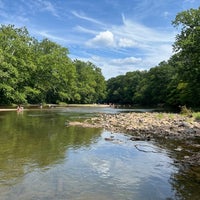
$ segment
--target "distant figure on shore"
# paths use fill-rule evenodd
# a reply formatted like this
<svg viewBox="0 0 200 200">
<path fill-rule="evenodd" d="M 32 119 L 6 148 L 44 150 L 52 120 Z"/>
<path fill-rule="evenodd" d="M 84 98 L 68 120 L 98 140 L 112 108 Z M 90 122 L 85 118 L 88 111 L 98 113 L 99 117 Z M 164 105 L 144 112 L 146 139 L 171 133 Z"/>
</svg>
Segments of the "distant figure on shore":
<svg viewBox="0 0 200 200">
<path fill-rule="evenodd" d="M 40 105 L 40 109 L 44 108 L 43 107 L 41 102 Z"/>
<path fill-rule="evenodd" d="M 17 110 L 17 112 L 19 112 L 23 111 L 23 107 L 20 105 L 18 105 Z"/>
</svg>

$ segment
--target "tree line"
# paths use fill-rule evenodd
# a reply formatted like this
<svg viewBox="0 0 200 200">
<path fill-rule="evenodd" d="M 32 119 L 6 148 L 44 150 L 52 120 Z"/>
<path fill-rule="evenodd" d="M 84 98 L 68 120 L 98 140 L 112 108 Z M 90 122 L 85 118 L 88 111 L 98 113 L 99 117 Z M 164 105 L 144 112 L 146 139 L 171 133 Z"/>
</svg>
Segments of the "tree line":
<svg viewBox="0 0 200 200">
<path fill-rule="evenodd" d="M 180 28 L 180 32 L 177 36 L 173 45 L 174 54 L 168 61 L 164 61 L 147 71 L 138 71 L 128 72 L 124 75 L 117 76 L 106 81 L 100 69 L 90 62 L 85 62 L 78 60 L 72 61 L 68 56 L 69 50 L 47 39 L 40 41 L 30 36 L 26 28 L 17 28 L 13 25 L 1 25 L 0 30 L 0 105 L 4 104 L 41 103 L 57 103 L 61 102 L 70 103 L 111 103 L 137 105 L 165 105 L 172 106 L 185 105 L 193 107 L 200 107 L 200 7 L 197 9 L 192 9 L 178 13 L 175 19 L 172 23 L 175 28 Z"/>
<path fill-rule="evenodd" d="M 172 57 L 168 61 L 164 61 L 147 71 L 139 71 L 129 72 L 124 75 L 122 75 L 109 79 L 107 82 L 108 93 L 107 100 L 114 103 L 127 104 L 152 105 L 156 105 L 160 104 L 164 105 L 173 106 L 186 105 L 192 107 L 200 107 L 200 7 L 197 9 L 192 9 L 178 13 L 175 19 L 172 23 L 176 28 L 180 28 L 180 32 L 177 36 L 173 45 L 174 53 Z"/>
<path fill-rule="evenodd" d="M 30 103 L 30 104 L 41 103 L 58 103 L 62 102 L 69 103 L 94 103 L 101 102 L 105 99 L 106 89 L 106 84 L 104 76 L 102 74 L 100 69 L 90 62 L 85 62 L 78 60 L 72 61 L 68 56 L 68 49 L 61 46 L 47 39 L 39 41 L 29 35 L 28 31 L 25 27 L 17 28 L 13 25 L 1 25 L 0 30 L 0 105 Z"/>
</svg>

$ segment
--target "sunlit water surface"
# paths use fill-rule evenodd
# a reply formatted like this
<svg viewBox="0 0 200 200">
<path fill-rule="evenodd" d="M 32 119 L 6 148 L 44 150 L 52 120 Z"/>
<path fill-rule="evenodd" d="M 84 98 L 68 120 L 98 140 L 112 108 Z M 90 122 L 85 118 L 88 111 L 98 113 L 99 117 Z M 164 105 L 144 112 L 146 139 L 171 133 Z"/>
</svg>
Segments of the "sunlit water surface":
<svg viewBox="0 0 200 200">
<path fill-rule="evenodd" d="M 64 109 L 35 110 L 23 111 L 23 113 L 11 112 L 0 112 L 0 200 L 67 200 L 137 200 L 174 199 L 175 193 L 170 182 L 171 177 L 177 170 L 167 152 L 152 142 L 133 141 L 129 140 L 130 136 L 105 131 L 101 129 L 97 129 L 65 126 L 65 120 L 81 120 L 94 115 L 99 112 L 108 112 L 113 113 L 121 111 L 107 108 L 103 109 L 85 108 L 68 108 Z M 113 137 L 114 141 L 108 141 L 104 139 Z"/>
</svg>

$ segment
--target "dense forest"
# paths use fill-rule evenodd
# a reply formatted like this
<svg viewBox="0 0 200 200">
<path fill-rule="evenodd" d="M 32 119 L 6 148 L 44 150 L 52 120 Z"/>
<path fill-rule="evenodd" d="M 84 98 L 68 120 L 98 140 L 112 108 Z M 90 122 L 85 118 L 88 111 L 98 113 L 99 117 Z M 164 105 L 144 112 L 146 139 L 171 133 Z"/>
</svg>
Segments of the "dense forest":
<svg viewBox="0 0 200 200">
<path fill-rule="evenodd" d="M 172 23 L 175 28 L 179 28 L 181 32 L 177 35 L 173 45 L 174 55 L 167 61 L 162 61 L 159 65 L 152 68 L 148 71 L 139 71 L 129 72 L 124 75 L 122 75 L 112 78 L 107 81 L 107 91 L 108 89 L 107 101 L 115 103 L 126 104 L 153 105 L 167 105 L 176 107 L 180 105 L 184 105 L 192 107 L 200 107 L 200 7 L 197 9 L 192 9 L 178 13 L 175 19 Z"/>
<path fill-rule="evenodd" d="M 0 28 L 0 105 L 29 103 L 33 104 L 38 103 L 58 103 L 62 102 L 71 103 L 92 103 L 101 102 L 105 99 L 106 89 L 106 83 L 100 69 L 90 62 L 85 62 L 77 60 L 73 61 L 68 57 L 68 49 L 61 46 L 47 39 L 39 41 L 30 36 L 26 28 L 15 28 L 13 24 L 8 26 L 2 25 Z"/>
<path fill-rule="evenodd" d="M 185 105 L 193 107 L 200 107 L 200 8 L 196 9 L 192 9 L 178 13 L 175 19 L 172 23 L 175 28 L 179 28 L 181 32 L 177 35 L 173 46 L 174 54 L 168 61 L 164 61 L 147 71 L 138 71 L 128 72 L 124 75 L 117 76 L 106 81 L 100 69 L 90 62 L 85 62 L 78 60 L 72 61 L 68 56 L 69 50 L 47 39 L 40 41 L 30 36 L 26 27 L 17 28 L 13 25 L 1 25 L 0 30 L 0 105 L 21 104 L 28 103 L 32 104 L 39 103 L 58 103 L 62 102 L 69 103 L 111 103 L 136 105 L 165 105 L 172 106 Z"/>
</svg>

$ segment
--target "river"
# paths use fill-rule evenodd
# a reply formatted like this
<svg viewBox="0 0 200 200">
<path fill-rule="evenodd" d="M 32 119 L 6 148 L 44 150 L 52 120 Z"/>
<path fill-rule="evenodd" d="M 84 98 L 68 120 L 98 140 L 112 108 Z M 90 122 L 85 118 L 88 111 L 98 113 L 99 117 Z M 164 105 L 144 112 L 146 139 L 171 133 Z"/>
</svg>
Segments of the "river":
<svg viewBox="0 0 200 200">
<path fill-rule="evenodd" d="M 133 141 L 129 140 L 130 136 L 120 133 L 113 133 L 100 129 L 66 126 L 66 121 L 78 120 L 82 120 L 95 115 L 100 112 L 112 113 L 125 112 L 132 112 L 133 110 L 106 108 L 72 108 L 34 109 L 17 113 L 16 111 L 0 112 L 0 200 L 84 200 L 154 200 L 187 199 L 189 192 L 195 200 L 198 194 L 195 191 L 192 195 L 193 188 L 186 192 L 185 197 L 180 188 L 187 188 L 187 184 L 181 181 L 186 176 L 180 174 L 179 169 L 175 163 L 171 151 L 164 145 L 159 144 L 155 141 Z M 112 141 L 104 140 L 111 137 L 115 139 Z"/>
</svg>

